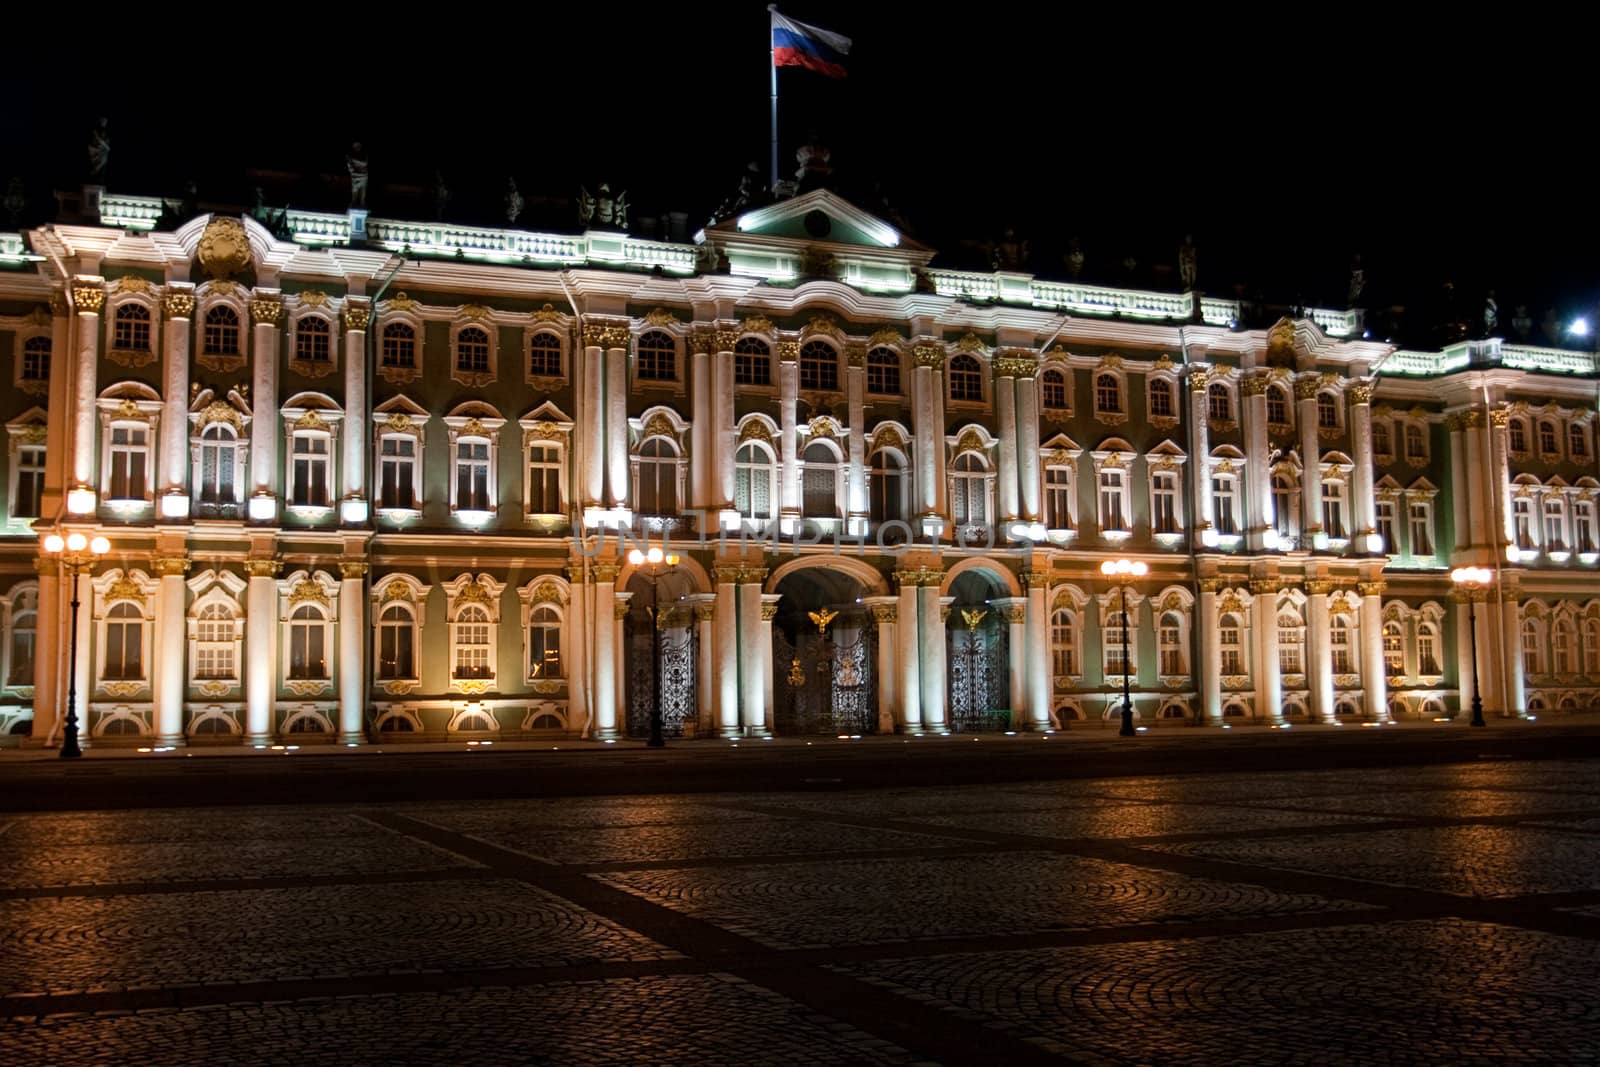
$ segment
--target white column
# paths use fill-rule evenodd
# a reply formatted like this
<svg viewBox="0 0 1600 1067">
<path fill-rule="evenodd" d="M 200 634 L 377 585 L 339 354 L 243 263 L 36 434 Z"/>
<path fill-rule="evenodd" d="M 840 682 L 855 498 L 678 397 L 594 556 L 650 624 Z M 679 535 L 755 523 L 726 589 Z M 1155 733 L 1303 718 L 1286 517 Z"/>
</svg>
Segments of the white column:
<svg viewBox="0 0 1600 1067">
<path fill-rule="evenodd" d="M 1301 533 L 1304 537 L 1322 531 L 1320 453 L 1316 397 L 1320 387 L 1320 376 L 1312 374 L 1295 379 L 1301 445 L 1302 477 Z M 1333 715 L 1331 705 L 1327 710 L 1327 716 Z M 1326 618 L 1322 623 L 1326 630 Z"/>
<path fill-rule="evenodd" d="M 86 748 L 90 744 L 91 724 L 88 710 L 93 691 L 91 685 L 91 654 L 94 629 L 94 592 L 89 576 L 72 577 L 81 600 L 77 623 L 77 656 L 75 676 L 76 710 L 78 721 L 80 744 Z M 63 726 L 65 721 L 65 707 L 63 703 Z"/>
<path fill-rule="evenodd" d="M 603 401 L 602 383 L 604 368 L 603 350 L 599 343 L 606 327 L 586 327 L 586 345 L 583 352 L 583 370 L 581 400 L 578 410 L 578 424 L 586 431 L 576 435 L 584 444 L 583 467 L 580 480 L 582 505 L 586 509 L 603 507 L 605 503 L 605 419 L 607 414 Z"/>
<path fill-rule="evenodd" d="M 1258 636 L 1256 665 L 1257 693 L 1257 713 L 1275 724 L 1282 721 L 1283 689 L 1277 621 L 1278 581 L 1252 581 L 1251 586 L 1253 595 L 1252 624 Z"/>
<path fill-rule="evenodd" d="M 162 496 L 173 498 L 171 503 L 159 504 L 162 517 L 179 517 L 189 514 L 187 473 L 189 452 L 189 422 L 188 418 L 190 345 L 193 302 L 192 292 L 170 292 L 164 302 L 165 324 L 162 333 L 164 360 L 164 390 L 160 484 Z"/>
<path fill-rule="evenodd" d="M 1461 415 L 1451 415 L 1448 420 L 1450 440 L 1451 485 L 1459 488 L 1451 493 L 1454 542 L 1454 548 L 1460 550 L 1474 546 L 1473 533 L 1468 520 L 1468 499 L 1471 495 L 1467 474 L 1466 444 Z M 1397 525 L 1402 519 L 1398 516 L 1396 520 Z"/>
<path fill-rule="evenodd" d="M 1049 574 L 1043 570 L 1023 574 L 1028 589 L 1024 638 L 1027 647 L 1028 703 L 1028 729 L 1046 730 L 1051 728 L 1054 697 L 1050 629 Z"/>
<path fill-rule="evenodd" d="M 740 658 L 740 681 L 742 689 L 739 711 L 739 731 L 746 736 L 758 736 L 767 721 L 767 704 L 771 672 L 771 630 L 769 620 L 764 626 L 761 584 L 766 572 L 761 568 L 744 568 L 740 570 L 737 596 L 741 639 L 746 645 Z"/>
<path fill-rule="evenodd" d="M 1470 629 L 1473 624 L 1469 617 L 1470 605 L 1461 595 L 1466 590 L 1458 590 L 1452 597 L 1455 604 L 1455 645 L 1457 669 L 1459 712 L 1464 716 L 1470 713 L 1473 679 L 1472 645 Z M 1485 684 L 1490 680 L 1479 671 L 1478 684 L 1484 687 L 1480 696 L 1493 691 Z M 1479 633 L 1479 660 L 1481 665 L 1484 659 L 1483 654 L 1485 643 Z M 1479 612 L 1476 622 L 1483 625 L 1489 612 Z M 1489 706 L 1485 701 L 1485 710 Z"/>
<path fill-rule="evenodd" d="M 921 660 L 922 720 L 925 730 L 936 733 L 948 733 L 946 717 L 947 689 L 946 664 L 946 635 L 940 584 L 943 572 L 929 572 L 918 592 L 921 633 L 920 656 Z"/>
<path fill-rule="evenodd" d="M 865 351 L 853 346 L 848 353 L 847 380 L 848 429 L 847 532 L 865 534 L 869 515 L 866 484 L 864 406 Z"/>
<path fill-rule="evenodd" d="M 898 702 L 898 679 L 896 675 L 896 628 L 897 606 L 896 599 L 891 596 L 863 598 L 863 605 L 867 607 L 877 627 L 877 658 L 872 668 L 876 673 L 878 699 L 876 732 L 881 735 L 893 734 L 901 713 Z"/>
<path fill-rule="evenodd" d="M 1000 359 L 998 363 L 999 373 L 994 386 L 999 425 L 998 505 L 1003 537 L 1007 536 L 1010 524 L 1018 519 L 1019 513 L 1018 433 L 1016 411 L 1017 382 L 1009 359 Z"/>
<path fill-rule="evenodd" d="M 1382 581 L 1365 581 L 1360 583 L 1361 600 L 1359 634 L 1362 651 L 1361 660 L 1365 718 L 1374 721 L 1385 721 L 1389 719 L 1387 699 L 1386 671 L 1382 643 L 1381 599 L 1385 587 Z"/>
<path fill-rule="evenodd" d="M 1369 380 L 1353 384 L 1349 389 L 1352 405 L 1350 410 L 1354 468 L 1351 483 L 1353 513 L 1358 554 L 1369 554 L 1367 536 L 1375 530 L 1375 504 L 1373 486 L 1373 456 L 1371 426 L 1371 400 L 1374 386 Z M 1372 700 L 1368 697 L 1369 713 Z M 1386 703 L 1382 713 L 1387 714 Z M 1403 519 L 1397 516 L 1397 524 Z"/>
<path fill-rule="evenodd" d="M 718 350 L 714 358 L 714 387 L 713 391 L 715 458 L 714 503 L 723 513 L 731 513 L 722 520 L 726 523 L 731 520 L 735 497 L 735 465 L 736 441 L 734 395 L 734 356 L 731 349 L 737 337 L 732 331 L 720 331 L 716 334 Z"/>
<path fill-rule="evenodd" d="M 593 603 L 590 610 L 595 633 L 594 694 L 594 737 L 599 740 L 610 740 L 619 737 L 616 674 L 618 651 L 615 635 L 615 581 L 618 569 L 615 563 L 601 563 L 591 568 L 595 580 Z"/>
<path fill-rule="evenodd" d="M 1499 604 L 1504 650 L 1503 694 L 1499 714 L 1518 717 L 1526 715 L 1524 665 L 1521 631 L 1521 613 L 1517 591 L 1513 589 L 1501 589 Z M 1480 649 L 1487 644 L 1482 639 L 1485 635 L 1480 632 Z M 1486 621 L 1480 616 L 1479 623 Z"/>
<path fill-rule="evenodd" d="M 368 565 L 364 562 L 342 562 L 341 567 L 340 598 L 338 624 L 339 643 L 338 688 L 339 714 L 339 741 L 348 746 L 364 743 L 365 675 L 364 667 L 365 601 L 363 587 Z"/>
<path fill-rule="evenodd" d="M 1214 529 L 1214 509 L 1211 495 L 1209 433 L 1207 394 L 1210 372 L 1208 367 L 1198 366 L 1192 368 L 1189 375 L 1190 397 L 1189 423 L 1190 427 L 1191 457 L 1188 465 L 1192 481 L 1193 523 L 1192 545 L 1197 548 L 1203 547 L 1205 531 Z"/>
<path fill-rule="evenodd" d="M 59 560 L 52 558 L 35 558 L 39 587 L 39 603 L 36 626 L 35 679 L 31 740 L 35 745 L 54 740 L 60 729 L 64 695 L 60 683 L 64 675 L 65 656 L 60 650 L 63 633 L 62 588 Z"/>
<path fill-rule="evenodd" d="M 797 344 L 793 342 L 779 342 L 779 353 L 781 468 L 780 516 L 791 521 L 802 514 L 797 422 L 798 381 Z"/>
<path fill-rule="evenodd" d="M 906 733 L 917 734 L 922 732 L 920 645 L 918 591 L 919 572 L 913 571 L 896 572 L 898 587 L 898 601 L 896 611 L 896 636 L 899 648 L 898 662 L 900 709 L 899 727 Z"/>
<path fill-rule="evenodd" d="M 629 705 L 628 676 L 629 650 L 626 642 L 627 634 L 625 623 L 630 611 L 631 592 L 617 591 L 614 595 L 611 625 L 612 637 L 612 646 L 615 651 L 612 661 L 612 675 L 619 735 L 625 734 L 627 729 L 627 710 Z"/>
<path fill-rule="evenodd" d="M 1246 453 L 1245 475 L 1248 483 L 1245 487 L 1244 515 L 1248 533 L 1247 544 L 1250 549 L 1260 551 L 1264 546 L 1264 532 L 1275 525 L 1274 507 L 1270 489 L 1271 471 L 1268 463 L 1269 447 L 1265 393 L 1269 379 L 1264 374 L 1244 377 L 1241 384 L 1243 423 Z"/>
<path fill-rule="evenodd" d="M 945 444 L 947 421 L 946 417 L 944 363 L 942 359 L 933 370 L 931 382 L 931 393 L 933 409 L 934 462 L 935 510 L 940 516 L 948 517 L 951 513 L 947 475 L 946 448 Z"/>
<path fill-rule="evenodd" d="M 1032 727 L 1031 672 L 1028 665 L 1027 618 L 1028 597 L 994 599 L 992 608 L 999 616 L 1000 623 L 1007 627 L 1009 684 L 1008 705 L 1014 730 Z"/>
<path fill-rule="evenodd" d="M 1018 412 L 1018 472 L 1020 483 L 1019 503 L 1022 518 L 1029 523 L 1042 523 L 1040 453 L 1041 438 L 1038 415 L 1038 388 L 1036 376 L 1037 363 L 1030 361 L 1027 375 L 1017 378 Z"/>
<path fill-rule="evenodd" d="M 183 716 L 186 681 L 184 665 L 185 649 L 186 588 L 184 574 L 189 565 L 186 559 L 177 557 L 154 560 L 154 568 L 160 576 L 159 598 L 156 609 L 158 641 L 155 648 L 156 658 L 154 684 L 157 741 L 162 745 L 176 745 L 183 741 Z"/>
<path fill-rule="evenodd" d="M 781 594 L 763 594 L 761 598 L 761 619 L 758 639 L 761 654 L 763 694 L 761 727 L 756 731 L 756 736 L 772 736 L 775 732 L 774 672 L 773 656 L 772 623 Z"/>
<path fill-rule="evenodd" d="M 743 671 L 748 674 L 756 669 L 756 661 L 748 653 L 743 658 L 739 654 L 739 638 L 737 592 L 740 567 L 728 563 L 715 566 L 716 586 L 715 630 L 717 731 L 723 738 L 738 737 L 740 721 L 739 712 L 741 660 L 744 664 Z"/>
<path fill-rule="evenodd" d="M 73 302 L 77 312 L 77 343 L 75 355 L 75 393 L 72 474 L 69 489 L 87 489 L 97 494 L 96 469 L 97 375 L 101 310 L 104 302 L 103 280 L 98 277 L 78 277 L 73 280 Z"/>
<path fill-rule="evenodd" d="M 1312 705 L 1309 713 L 1313 719 L 1323 722 L 1336 721 L 1333 692 L 1333 680 L 1331 659 L 1330 622 L 1328 611 L 1328 594 L 1331 590 L 1331 583 L 1326 580 L 1309 580 L 1305 584 L 1308 595 L 1306 611 L 1309 644 L 1307 660 L 1305 664 Z"/>
<path fill-rule="evenodd" d="M 588 672 L 591 652 L 586 639 L 587 620 L 590 616 L 589 591 L 584 581 L 583 566 L 579 563 L 567 567 L 569 600 L 565 620 L 562 649 L 565 660 L 568 695 L 567 713 L 569 728 L 581 731 L 581 736 L 589 736 L 593 726 L 590 717 L 589 688 L 584 682 L 590 677 Z"/>
<path fill-rule="evenodd" d="M 712 408 L 712 358 L 709 351 L 710 339 L 701 333 L 691 337 L 692 361 L 691 376 L 692 418 L 690 432 L 690 507 L 712 511 L 714 463 L 713 439 L 714 419 Z M 715 525 L 714 521 L 701 525 L 702 530 Z"/>
<path fill-rule="evenodd" d="M 716 722 L 714 623 L 716 594 L 694 594 L 687 598 L 693 607 L 696 638 L 698 643 L 696 661 L 697 737 L 710 737 Z"/>
<path fill-rule="evenodd" d="M 275 577 L 279 565 L 274 559 L 251 559 L 246 561 L 248 580 L 246 615 L 246 744 L 268 744 L 272 736 L 272 722 L 278 665 L 276 655 L 278 639 L 277 598 Z"/>
<path fill-rule="evenodd" d="M 630 506 L 631 495 L 627 413 L 627 350 L 622 347 L 608 347 L 606 351 L 606 417 L 605 426 L 608 485 L 608 502 L 613 508 L 625 509 Z M 613 337 L 609 343 L 614 345 L 617 339 Z"/>
<path fill-rule="evenodd" d="M 1205 578 L 1199 580 L 1200 592 L 1198 610 L 1201 657 L 1200 669 L 1202 713 L 1207 723 L 1215 725 L 1222 722 L 1221 683 L 1221 651 L 1218 628 L 1219 622 L 1216 591 L 1221 579 Z"/>
<path fill-rule="evenodd" d="M 913 458 L 915 466 L 915 513 L 918 518 L 938 517 L 937 457 L 942 448 L 943 431 L 937 426 L 933 398 L 934 384 L 933 367 L 944 359 L 941 345 L 917 345 L 914 349 L 915 362 L 912 384 L 912 414 L 915 451 Z"/>
<path fill-rule="evenodd" d="M 1502 545 L 1495 545 L 1495 551 L 1503 556 L 1504 544 L 1515 544 L 1515 521 L 1511 509 L 1511 478 L 1509 466 L 1508 412 L 1503 410 L 1490 413 L 1489 426 L 1484 427 L 1493 480 L 1485 500 L 1498 501 Z M 1542 531 L 1543 515 L 1536 512 L 1532 518 L 1534 531 Z M 1486 527 L 1492 529 L 1495 525 L 1491 520 Z M 1484 543 L 1493 545 L 1493 538 Z"/>
<path fill-rule="evenodd" d="M 252 496 L 273 498 L 277 483 L 276 460 L 281 421 L 278 410 L 277 386 L 278 378 L 278 326 L 284 310 L 277 292 L 258 294 L 251 304 L 253 326 L 252 347 L 252 418 L 250 455 Z"/>
<path fill-rule="evenodd" d="M 366 482 L 368 407 L 366 392 L 366 339 L 371 310 L 366 300 L 347 296 L 344 314 L 344 393 L 345 417 L 343 427 L 343 498 L 352 501 L 366 501 L 368 497 Z"/>
</svg>

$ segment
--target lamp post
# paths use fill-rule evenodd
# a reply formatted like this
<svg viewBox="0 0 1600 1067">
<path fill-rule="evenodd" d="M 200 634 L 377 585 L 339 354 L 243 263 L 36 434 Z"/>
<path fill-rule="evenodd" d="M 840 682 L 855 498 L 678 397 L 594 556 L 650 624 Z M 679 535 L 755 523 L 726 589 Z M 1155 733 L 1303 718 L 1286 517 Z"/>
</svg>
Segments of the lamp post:
<svg viewBox="0 0 1600 1067">
<path fill-rule="evenodd" d="M 1136 736 L 1133 720 L 1130 685 L 1129 630 L 1127 595 L 1129 585 L 1147 573 L 1149 567 L 1142 561 L 1133 561 L 1122 558 L 1104 561 L 1101 566 L 1102 574 L 1111 582 L 1120 587 L 1121 595 L 1122 631 L 1122 652 L 1123 700 L 1119 735 L 1126 737 Z"/>
<path fill-rule="evenodd" d="M 78 758 L 82 753 L 78 739 L 78 721 L 76 711 L 76 662 L 77 654 L 79 599 L 79 577 L 90 574 L 96 561 L 110 551 L 110 542 L 102 535 L 90 539 L 80 532 L 71 532 L 64 538 L 59 534 L 52 533 L 44 539 L 44 548 L 46 553 L 59 559 L 72 584 L 70 645 L 67 705 L 62 744 L 59 754 L 61 758 Z"/>
<path fill-rule="evenodd" d="M 1473 693 L 1471 703 L 1471 717 L 1470 724 L 1474 727 L 1485 727 L 1479 682 L 1476 645 L 1475 608 L 1476 599 L 1493 581 L 1492 571 L 1482 567 L 1459 567 L 1450 572 L 1452 581 L 1466 596 L 1469 606 L 1469 624 Z"/>
<path fill-rule="evenodd" d="M 665 553 L 659 548 L 652 547 L 646 553 L 634 548 L 628 555 L 629 562 L 637 568 L 642 568 L 649 579 L 651 592 L 651 602 L 648 611 L 652 627 L 652 700 L 647 747 L 656 748 L 665 747 L 661 709 L 661 699 L 659 662 L 660 640 L 660 625 L 657 583 L 662 567 L 675 567 L 679 561 L 679 555 Z"/>
</svg>

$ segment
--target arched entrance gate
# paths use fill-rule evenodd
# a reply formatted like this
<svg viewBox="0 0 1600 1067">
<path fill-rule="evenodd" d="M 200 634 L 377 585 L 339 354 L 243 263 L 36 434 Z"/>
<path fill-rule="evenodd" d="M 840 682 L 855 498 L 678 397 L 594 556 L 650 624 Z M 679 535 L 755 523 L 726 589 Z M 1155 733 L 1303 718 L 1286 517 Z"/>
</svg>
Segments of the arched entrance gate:
<svg viewBox="0 0 1600 1067">
<path fill-rule="evenodd" d="M 651 583 L 647 575 L 637 572 L 630 577 L 626 590 L 631 593 L 623 623 L 624 668 L 626 673 L 626 736 L 637 738 L 647 737 L 658 688 L 652 665 L 652 653 L 659 649 L 659 689 L 664 736 L 682 737 L 685 723 L 694 723 L 697 717 L 696 670 L 698 643 L 692 608 L 681 598 L 693 589 L 692 583 L 682 573 L 666 572 L 659 577 L 654 592 L 660 604 L 653 604 Z M 660 623 L 658 646 L 653 631 L 658 612 Z"/>
<path fill-rule="evenodd" d="M 777 735 L 863 735 L 874 732 L 877 724 L 876 625 L 859 600 L 863 592 L 853 576 L 823 568 L 809 568 L 786 575 L 776 588 L 782 596 L 773 620 L 773 722 Z"/>
<path fill-rule="evenodd" d="M 1007 593 L 983 573 L 974 569 L 957 575 L 949 591 L 954 598 L 946 624 L 948 696 L 947 711 L 949 728 L 955 732 L 1001 731 L 1012 727 L 1013 711 L 1010 707 L 1009 627 L 1001 607 L 991 602 Z"/>
</svg>

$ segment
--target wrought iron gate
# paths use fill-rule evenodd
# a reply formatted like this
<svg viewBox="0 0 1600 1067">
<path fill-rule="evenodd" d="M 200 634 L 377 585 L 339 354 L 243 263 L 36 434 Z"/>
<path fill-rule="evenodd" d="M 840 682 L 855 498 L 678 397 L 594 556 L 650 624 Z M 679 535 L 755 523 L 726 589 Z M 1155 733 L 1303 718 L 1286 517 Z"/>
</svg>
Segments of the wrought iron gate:
<svg viewBox="0 0 1600 1067">
<path fill-rule="evenodd" d="M 666 737 L 682 736 L 684 723 L 695 721 L 697 713 L 695 667 L 697 638 L 691 625 L 664 629 L 660 634 L 660 690 L 663 733 Z M 627 736 L 644 737 L 649 735 L 650 718 L 657 691 L 651 668 L 652 635 L 646 618 L 630 635 L 628 645 L 628 697 Z"/>
<path fill-rule="evenodd" d="M 779 734 L 862 735 L 875 732 L 877 723 L 875 665 L 876 629 L 865 616 L 836 623 L 830 635 L 801 631 L 792 645 L 780 628 L 773 628 L 774 730 Z"/>
<path fill-rule="evenodd" d="M 1001 625 L 996 613 L 988 613 L 990 617 L 967 629 L 948 629 L 948 658 L 947 671 L 949 682 L 948 721 L 951 731 L 964 732 L 1008 729 L 1010 724 L 1009 659 L 1007 627 Z"/>
</svg>

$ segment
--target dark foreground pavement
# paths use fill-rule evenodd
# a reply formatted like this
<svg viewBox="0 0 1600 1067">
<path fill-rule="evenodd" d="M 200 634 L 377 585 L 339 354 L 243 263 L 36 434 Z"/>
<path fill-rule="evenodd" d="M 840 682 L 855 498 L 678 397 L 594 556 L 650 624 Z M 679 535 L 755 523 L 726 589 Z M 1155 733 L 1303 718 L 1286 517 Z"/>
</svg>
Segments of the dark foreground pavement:
<svg viewBox="0 0 1600 1067">
<path fill-rule="evenodd" d="M 617 751 L 120 759 L 0 761 L 0 1064 L 635 1064 L 1042 1063 L 1147 1064 L 1592 1062 L 1600 1029 L 1600 768 L 1593 729 L 1556 727 L 1350 731 L 1347 737 L 1193 736 L 962 741 Z"/>
</svg>

